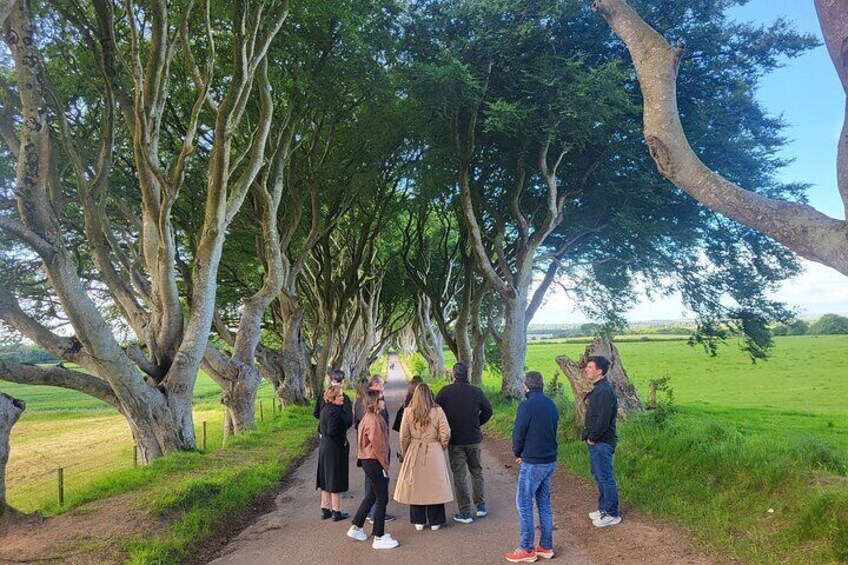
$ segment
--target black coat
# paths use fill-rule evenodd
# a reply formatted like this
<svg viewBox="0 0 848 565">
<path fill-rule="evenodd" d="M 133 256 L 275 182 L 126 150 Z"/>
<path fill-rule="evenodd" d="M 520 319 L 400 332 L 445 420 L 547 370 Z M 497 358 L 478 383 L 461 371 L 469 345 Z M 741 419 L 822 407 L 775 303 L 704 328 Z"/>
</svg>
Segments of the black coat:
<svg viewBox="0 0 848 565">
<path fill-rule="evenodd" d="M 585 396 L 584 401 L 587 405 L 582 440 L 591 440 L 596 443 L 601 442 L 615 446 L 617 442 L 616 423 L 618 405 L 614 390 L 607 378 L 601 378 Z"/>
<path fill-rule="evenodd" d="M 348 421 L 343 407 L 332 404 L 325 404 L 321 410 L 319 423 L 320 443 L 319 449 L 316 488 L 333 493 L 342 493 L 349 490 L 349 445 L 347 438 Z"/>
<path fill-rule="evenodd" d="M 457 380 L 457 381 L 441 389 L 435 402 L 443 408 L 451 430 L 450 444 L 463 446 L 482 443 L 482 435 L 480 427 L 490 419 L 493 413 L 491 405 L 483 392 L 479 387 L 472 385 L 466 380 Z"/>
<path fill-rule="evenodd" d="M 347 428 L 350 428 L 353 424 L 353 406 L 348 396 L 344 395 L 343 411 L 347 422 Z M 315 405 L 313 409 L 313 415 L 315 418 L 320 420 L 321 411 L 325 403 L 323 397 L 323 393 L 317 396 Z M 320 432 L 320 423 L 319 425 L 319 434 Z"/>
</svg>

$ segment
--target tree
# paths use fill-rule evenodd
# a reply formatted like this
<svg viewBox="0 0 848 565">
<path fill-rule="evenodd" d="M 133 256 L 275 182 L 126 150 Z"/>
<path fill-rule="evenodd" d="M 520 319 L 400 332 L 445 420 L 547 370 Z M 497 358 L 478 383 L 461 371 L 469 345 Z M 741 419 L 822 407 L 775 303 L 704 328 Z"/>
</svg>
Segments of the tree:
<svg viewBox="0 0 848 565">
<path fill-rule="evenodd" d="M 807 331 L 808 334 L 815 335 L 823 335 L 848 334 L 848 317 L 832 314 L 826 314 L 810 325 Z"/>
<path fill-rule="evenodd" d="M 9 442 L 10 433 L 12 428 L 26 408 L 26 404 L 22 400 L 16 399 L 4 393 L 0 393 L 0 528 L 8 518 L 9 514 L 15 511 L 7 505 L 6 495 L 5 472 L 10 453 Z"/>
<path fill-rule="evenodd" d="M 790 201 L 756 191 L 726 178 L 699 159 L 684 131 L 679 112 L 677 85 L 680 66 L 686 52 L 682 43 L 672 45 L 623 0 L 594 0 L 593 9 L 603 17 L 617 36 L 624 42 L 631 54 L 644 98 L 644 135 L 658 170 L 682 190 L 708 207 L 734 220 L 766 234 L 805 258 L 822 263 L 848 275 L 848 222 L 832 218 L 801 202 Z M 848 91 L 848 3 L 830 0 L 814 0 L 825 41 L 843 88 Z M 837 166 L 838 189 L 848 213 L 848 105 L 838 145 Z M 660 10 L 655 10 L 653 15 L 659 19 Z"/>
<path fill-rule="evenodd" d="M 489 325 L 498 346 L 504 396 L 519 397 L 524 368 L 527 326 L 552 283 L 562 284 L 600 322 L 621 323 L 639 280 L 654 293 L 679 291 L 700 320 L 706 346 L 728 320 L 748 336 L 747 348 L 761 357 L 768 345 L 768 334 L 760 331 L 767 319 L 785 315 L 778 305 L 768 301 L 763 290 L 798 269 L 793 256 L 752 231 L 741 228 L 667 190 L 665 179 L 648 172 L 639 134 L 639 100 L 635 82 L 617 62 L 623 51 L 603 39 L 605 32 L 588 10 L 572 2 L 503 2 L 485 4 L 426 2 L 414 6 L 407 35 L 410 62 L 407 88 L 427 123 L 421 125 L 422 178 L 416 177 L 416 187 L 441 183 L 444 193 L 457 194 L 477 268 L 491 289 L 492 310 L 503 316 Z M 770 168 L 755 172 L 737 165 L 733 172 L 762 184 L 775 194 L 797 194 L 803 187 L 781 184 L 775 179 L 780 123 L 768 120 L 750 98 L 732 99 L 735 85 L 724 82 L 720 94 L 699 95 L 699 83 L 686 85 L 698 102 L 698 132 L 701 142 L 712 150 L 734 133 L 742 142 L 714 152 L 717 162 L 732 163 L 747 153 L 769 156 Z M 771 54 L 798 37 L 787 30 L 776 30 L 746 50 L 764 49 Z M 711 52 L 697 78 L 708 81 L 720 55 Z M 673 24 L 686 30 L 696 24 L 673 12 Z M 732 102 L 744 118 L 729 116 L 721 107 Z M 735 29 L 735 40 L 742 44 L 753 32 Z M 749 66 L 759 71 L 763 61 L 754 58 Z M 712 6 L 712 17 L 722 14 L 720 6 Z M 698 40 L 704 45 L 715 40 L 705 35 Z M 453 178 L 445 181 L 447 168 L 453 169 Z"/>
<path fill-rule="evenodd" d="M 58 26 L 44 26 L 44 35 L 36 36 L 28 1 L 19 1 L 7 19 L 5 38 L 14 59 L 21 135 L 15 136 L 13 113 L 4 112 L 3 138 L 18 163 L 14 194 L 18 214 L 3 213 L 0 227 L 26 245 L 20 256 L 35 252 L 42 263 L 45 284 L 74 335 L 59 335 L 37 318 L 22 286 L 0 291 L 0 319 L 56 356 L 80 365 L 86 372 L 59 367 L 48 369 L 3 364 L 2 378 L 18 382 L 51 384 L 86 392 L 111 404 L 125 416 L 145 462 L 171 451 L 195 448 L 191 408 L 194 380 L 206 349 L 213 315 L 218 267 L 225 234 L 264 163 L 272 113 L 266 54 L 289 14 L 287 2 L 232 2 L 226 31 L 216 32 L 208 1 L 198 14 L 192 1 L 177 15 L 166 2 L 158 0 L 142 7 L 127 1 L 122 14 L 109 2 L 97 1 L 87 8 L 61 3 L 50 7 Z M 174 224 L 174 207 L 194 166 L 205 169 L 205 188 L 190 187 L 205 199 L 199 210 L 202 219 L 185 281 L 190 288 L 187 311 L 180 297 L 178 262 L 181 243 Z M 63 218 L 66 192 L 78 201 L 87 249 L 103 293 L 141 345 L 123 345 L 78 271 L 81 255 L 65 240 L 76 228 L 77 213 Z M 64 49 L 76 49 L 78 38 L 92 66 L 74 69 L 82 81 L 96 75 L 93 87 L 69 94 L 50 79 Z M 189 113 L 172 124 L 168 92 L 178 84 L 192 94 Z M 218 41 L 232 48 L 231 68 L 224 70 L 217 55 Z M 126 200 L 114 184 L 118 178 L 129 178 L 136 198 Z M 260 118 L 255 126 L 244 120 L 249 102 L 260 106 Z M 188 30 L 198 26 L 204 41 L 194 43 Z M 101 127 L 102 135 L 88 136 L 85 127 Z M 129 171 L 125 177 L 113 173 L 123 167 Z M 55 54 L 44 61 L 41 49 Z M 182 68 L 173 61 L 179 49 Z"/>
</svg>

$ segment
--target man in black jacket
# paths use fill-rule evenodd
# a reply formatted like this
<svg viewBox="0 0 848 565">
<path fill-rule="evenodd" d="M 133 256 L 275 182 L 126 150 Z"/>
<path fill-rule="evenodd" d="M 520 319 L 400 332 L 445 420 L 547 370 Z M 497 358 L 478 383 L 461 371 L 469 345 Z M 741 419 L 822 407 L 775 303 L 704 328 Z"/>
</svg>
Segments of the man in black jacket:
<svg viewBox="0 0 848 565">
<path fill-rule="evenodd" d="M 588 447 L 591 471 L 599 490 L 598 511 L 588 514 L 596 527 L 604 527 L 619 524 L 621 520 L 617 487 L 613 471 L 613 457 L 617 442 L 616 428 L 617 400 L 610 382 L 606 377 L 610 364 L 609 360 L 602 356 L 590 356 L 583 371 L 594 386 L 584 399 L 587 406 L 583 435 Z"/>
<path fill-rule="evenodd" d="M 462 361 L 453 366 L 453 383 L 443 388 L 437 396 L 436 402 L 444 411 L 451 429 L 451 435 L 448 451 L 459 511 L 454 517 L 455 521 L 466 524 L 472 523 L 471 502 L 466 481 L 466 468 L 471 472 L 473 500 L 476 507 L 476 517 L 481 518 L 487 515 L 484 496 L 484 483 L 481 458 L 482 448 L 482 434 L 480 429 L 491 417 L 493 412 L 490 403 L 481 389 L 468 382 L 468 365 Z"/>
<path fill-rule="evenodd" d="M 549 559 L 554 556 L 552 539 L 554 525 L 550 497 L 550 488 L 557 461 L 557 434 L 559 414 L 555 403 L 545 395 L 542 374 L 532 370 L 525 375 L 524 389 L 526 397 L 518 407 L 512 436 L 513 452 L 519 465 L 516 499 L 520 523 L 520 541 L 517 551 L 504 555 L 508 562 L 532 562 L 538 557 Z M 535 534 L 533 507 L 535 499 L 539 516 L 540 541 L 538 546 L 534 546 Z"/>
</svg>

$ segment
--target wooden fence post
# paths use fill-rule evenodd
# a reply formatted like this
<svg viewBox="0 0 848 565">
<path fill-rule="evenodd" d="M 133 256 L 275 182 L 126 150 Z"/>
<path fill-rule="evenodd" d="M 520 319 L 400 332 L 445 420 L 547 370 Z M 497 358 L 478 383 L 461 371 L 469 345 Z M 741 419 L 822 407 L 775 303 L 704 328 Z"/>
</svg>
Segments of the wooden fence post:
<svg viewBox="0 0 848 565">
<path fill-rule="evenodd" d="M 207 424 L 206 420 L 202 420 L 202 447 L 203 451 L 207 451 Z"/>
<path fill-rule="evenodd" d="M 263 402 L 260 398 L 259 403 L 259 416 L 260 422 L 264 422 L 264 415 Z"/>
<path fill-rule="evenodd" d="M 133 463 L 135 468 L 139 467 L 138 466 L 138 445 L 134 443 L 133 448 Z"/>
<path fill-rule="evenodd" d="M 58 500 L 59 506 L 63 506 L 64 502 L 64 468 L 58 468 L 57 472 L 58 488 Z"/>
</svg>

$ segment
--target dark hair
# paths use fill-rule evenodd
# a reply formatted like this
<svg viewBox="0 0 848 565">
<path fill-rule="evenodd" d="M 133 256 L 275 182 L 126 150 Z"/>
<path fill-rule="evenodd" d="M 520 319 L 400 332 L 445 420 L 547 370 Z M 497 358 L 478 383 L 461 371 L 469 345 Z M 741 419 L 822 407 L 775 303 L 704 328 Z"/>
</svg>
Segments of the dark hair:
<svg viewBox="0 0 848 565">
<path fill-rule="evenodd" d="M 414 393 L 416 389 L 419 385 L 423 383 L 423 378 L 418 375 L 414 375 L 410 380 L 408 384 L 407 393 L 404 403 L 404 407 L 408 406 L 412 399 Z"/>
<path fill-rule="evenodd" d="M 590 362 L 594 362 L 596 367 L 602 371 L 602 375 L 606 375 L 609 369 L 610 365 L 610 361 L 606 357 L 602 356 L 590 356 L 586 358 L 586 366 Z"/>
<path fill-rule="evenodd" d="M 368 377 L 363 376 L 358 379 L 355 389 L 355 394 L 357 399 L 360 399 L 364 397 L 364 395 L 368 388 L 368 381 L 369 383 Z"/>
<path fill-rule="evenodd" d="M 343 370 L 339 369 L 333 369 L 330 373 L 330 380 L 339 383 L 345 380 L 345 374 Z"/>
<path fill-rule="evenodd" d="M 468 365 L 464 362 L 457 362 L 453 367 L 453 375 L 455 380 L 462 381 L 468 381 Z"/>
<path fill-rule="evenodd" d="M 383 398 L 383 393 L 378 391 L 368 390 L 364 396 L 364 400 L 363 404 L 365 412 L 370 412 L 374 413 L 378 412 L 377 408 L 379 400 Z"/>
<path fill-rule="evenodd" d="M 536 371 L 530 371 L 525 374 L 524 384 L 531 390 L 543 390 L 544 386 L 543 382 L 543 378 L 540 372 Z"/>
</svg>

